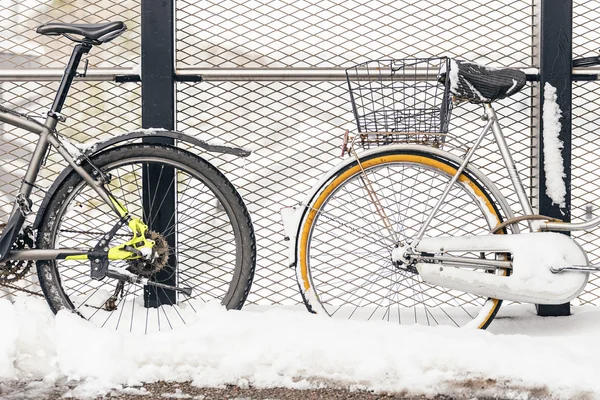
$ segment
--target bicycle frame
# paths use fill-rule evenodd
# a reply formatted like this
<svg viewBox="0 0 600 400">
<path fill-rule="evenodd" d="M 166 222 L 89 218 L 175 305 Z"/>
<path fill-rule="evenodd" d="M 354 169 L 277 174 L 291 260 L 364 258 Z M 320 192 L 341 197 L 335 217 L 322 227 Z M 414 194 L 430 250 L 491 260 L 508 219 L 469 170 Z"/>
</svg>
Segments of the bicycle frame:
<svg viewBox="0 0 600 400">
<path fill-rule="evenodd" d="M 31 204 L 30 196 L 44 159 L 50 146 L 54 146 L 63 158 L 96 192 L 111 208 L 119 217 L 126 220 L 130 217 L 127 211 L 110 193 L 101 183 L 95 179 L 80 165 L 76 161 L 61 143 L 56 133 L 56 127 L 59 121 L 64 119 L 60 114 L 80 61 L 83 54 L 87 54 L 91 50 L 92 44 L 84 42 L 76 45 L 72 53 L 55 98 L 44 124 L 38 122 L 16 112 L 0 107 L 0 121 L 39 135 L 39 139 L 21 184 L 17 198 L 6 227 L 2 233 L 0 240 L 0 262 L 7 260 L 46 260 L 71 258 L 76 259 L 88 259 L 88 250 L 74 249 L 38 249 L 10 250 L 11 247 L 22 227 Z"/>
<path fill-rule="evenodd" d="M 532 206 L 528 199 L 525 189 L 517 171 L 516 166 L 511 154 L 507 143 L 500 127 L 498 117 L 491 104 L 487 102 L 484 106 L 484 118 L 487 122 L 478 137 L 475 143 L 465 156 L 455 175 L 448 185 L 417 234 L 411 243 L 411 247 L 415 249 L 424 236 L 425 233 L 434 216 L 445 200 L 451 187 L 469 163 L 474 153 L 480 145 L 482 140 L 491 130 L 493 134 L 502 158 L 504 164 L 509 174 L 509 177 L 525 216 L 534 215 Z M 577 223 L 544 221 L 544 222 L 528 220 L 531 231 L 576 231 L 589 229 L 600 225 L 600 216 L 589 221 Z"/>
</svg>

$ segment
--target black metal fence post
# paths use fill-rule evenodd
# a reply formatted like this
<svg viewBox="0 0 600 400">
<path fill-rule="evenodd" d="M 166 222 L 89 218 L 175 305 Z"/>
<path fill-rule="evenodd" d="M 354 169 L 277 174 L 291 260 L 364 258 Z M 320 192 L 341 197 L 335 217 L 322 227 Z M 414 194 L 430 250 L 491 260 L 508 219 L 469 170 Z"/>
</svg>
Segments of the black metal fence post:
<svg viewBox="0 0 600 400">
<path fill-rule="evenodd" d="M 143 128 L 156 128 L 173 129 L 175 122 L 175 9 L 174 0 L 141 0 L 141 34 L 142 122 Z M 163 233 L 169 223 L 174 223 L 171 217 L 176 210 L 176 185 L 170 185 L 174 177 L 174 169 L 159 171 L 156 165 L 143 170 L 143 205 L 146 215 L 153 215 L 153 220 L 150 229 Z M 164 304 L 175 304 L 176 296 L 174 291 L 158 289 L 146 286 L 144 290 L 145 306 L 154 307 Z M 167 265 L 157 274 L 156 281 L 176 285 L 176 256 L 172 254 Z M 145 143 L 163 143 L 173 145 L 174 141 L 170 139 L 144 138 Z M 150 193 L 159 193 L 166 196 L 162 205 L 158 201 L 152 202 Z M 169 246 L 174 249 L 176 234 L 170 234 L 167 239 Z"/>
<path fill-rule="evenodd" d="M 540 113 L 539 169 L 539 213 L 569 222 L 571 218 L 571 150 L 572 70 L 572 13 L 573 5 L 572 0 L 540 0 L 540 92 L 540 104 L 542 109 Z M 546 172 L 544 168 L 544 143 L 543 104 L 546 82 L 556 88 L 557 96 L 557 103 L 560 108 L 562 115 L 560 119 L 561 128 L 558 139 L 564 144 L 561 153 L 563 161 L 564 181 L 566 188 L 565 203 L 563 208 L 554 203 L 547 193 Z M 570 314 L 570 303 L 558 305 L 536 305 L 538 315 L 547 316 L 562 316 Z"/>
</svg>

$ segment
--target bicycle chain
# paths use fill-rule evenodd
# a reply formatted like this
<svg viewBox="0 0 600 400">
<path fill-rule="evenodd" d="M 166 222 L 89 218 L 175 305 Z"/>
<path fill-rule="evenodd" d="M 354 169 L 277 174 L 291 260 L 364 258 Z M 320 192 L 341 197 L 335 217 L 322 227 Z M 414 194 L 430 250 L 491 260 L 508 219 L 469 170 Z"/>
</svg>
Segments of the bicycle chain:
<svg viewBox="0 0 600 400">
<path fill-rule="evenodd" d="M 27 289 L 16 286 L 9 283 L 0 283 L 0 286 L 3 287 L 17 291 L 19 291 L 32 295 L 41 297 L 45 296 L 41 293 L 37 292 Z"/>
</svg>

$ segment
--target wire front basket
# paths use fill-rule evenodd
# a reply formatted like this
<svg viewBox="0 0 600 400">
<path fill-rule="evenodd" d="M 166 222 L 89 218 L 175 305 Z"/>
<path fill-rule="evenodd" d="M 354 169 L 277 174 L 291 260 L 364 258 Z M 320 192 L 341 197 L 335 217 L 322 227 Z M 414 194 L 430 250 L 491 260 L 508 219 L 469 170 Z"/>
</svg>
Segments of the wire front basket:
<svg viewBox="0 0 600 400">
<path fill-rule="evenodd" d="M 447 134 L 452 105 L 448 78 L 443 84 L 438 81 L 439 75 L 448 72 L 451 64 L 447 57 L 430 58 L 369 61 L 346 69 L 346 73 L 352 105 L 360 137 L 358 141 L 364 148 L 393 143 L 420 143 L 441 147 Z"/>
</svg>

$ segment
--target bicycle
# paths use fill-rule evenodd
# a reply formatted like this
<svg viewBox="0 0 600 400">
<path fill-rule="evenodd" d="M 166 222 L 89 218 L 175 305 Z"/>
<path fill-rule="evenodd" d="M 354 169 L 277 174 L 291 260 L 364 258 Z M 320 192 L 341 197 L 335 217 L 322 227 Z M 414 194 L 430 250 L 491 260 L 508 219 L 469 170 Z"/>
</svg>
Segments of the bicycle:
<svg viewBox="0 0 600 400">
<path fill-rule="evenodd" d="M 546 304 L 563 304 L 575 298 L 584 288 L 590 272 L 600 271 L 600 267 L 590 265 L 582 248 L 568 236 L 547 231 L 574 231 L 600 225 L 600 217 L 581 223 L 568 223 L 534 214 L 491 102 L 519 93 L 528 79 L 521 70 L 487 68 L 476 64 L 443 58 L 370 61 L 345 70 L 358 133 L 352 137 L 346 133 L 343 148 L 351 157 L 335 167 L 314 186 L 301 205 L 283 210 L 282 214 L 289 245 L 289 263 L 296 268 L 297 281 L 304 303 L 310 312 L 342 318 L 387 320 L 402 324 L 444 325 L 486 329 L 505 300 Z M 484 127 L 462 158 L 443 150 L 453 103 L 464 101 L 483 105 Z M 524 214 L 516 217 L 504 196 L 488 178 L 472 165 L 471 161 L 482 140 L 491 131 Z M 599 65 L 600 57 L 573 60 L 575 66 Z M 519 223 L 525 221 L 533 233 L 521 233 Z M 358 153 L 357 146 L 375 147 Z"/>
<path fill-rule="evenodd" d="M 213 145 L 178 132 L 158 129 L 141 130 L 118 136 L 79 150 L 57 131 L 57 124 L 66 120 L 61 112 L 75 76 L 86 76 L 87 60 L 82 74 L 77 72 L 82 56 L 90 52 L 93 46 L 109 42 L 127 30 L 123 21 L 98 24 L 70 24 L 54 22 L 38 26 L 37 32 L 44 35 L 61 35 L 77 43 L 74 48 L 51 107 L 43 123 L 29 116 L 0 106 L 0 121 L 39 135 L 39 139 L 24 177 L 11 214 L 0 239 L 0 282 L 7 283 L 22 278 L 36 261 L 39 284 L 52 311 L 70 310 L 98 325 L 131 332 L 146 332 L 176 328 L 197 319 L 194 304 L 217 298 L 228 309 L 241 309 L 250 289 L 256 262 L 256 244 L 250 216 L 239 193 L 224 175 L 204 159 L 188 151 L 154 140 L 165 138 L 187 143 L 209 151 L 246 157 L 251 153 L 244 149 Z M 38 209 L 33 226 L 25 225 L 26 217 L 32 213 L 31 194 L 41 167 L 52 146 L 69 165 L 50 187 Z"/>
</svg>

